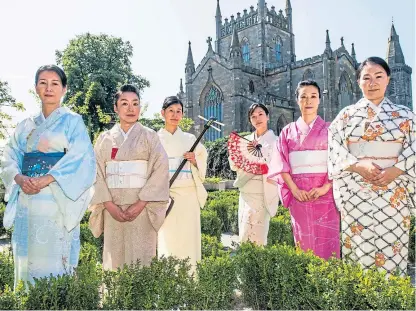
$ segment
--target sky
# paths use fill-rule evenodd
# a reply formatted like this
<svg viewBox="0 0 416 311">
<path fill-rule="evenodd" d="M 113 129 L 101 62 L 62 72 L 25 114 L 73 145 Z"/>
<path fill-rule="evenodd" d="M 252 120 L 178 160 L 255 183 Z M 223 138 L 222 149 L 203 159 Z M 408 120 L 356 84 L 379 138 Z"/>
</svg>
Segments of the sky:
<svg viewBox="0 0 416 311">
<path fill-rule="evenodd" d="M 29 90 L 34 88 L 34 76 L 37 68 L 44 64 L 55 63 L 55 50 L 63 50 L 75 36 L 88 32 L 95 34 L 103 33 L 119 37 L 133 45 L 132 65 L 134 73 L 142 75 L 150 81 L 151 86 L 143 91 L 143 101 L 149 105 L 147 115 L 159 112 L 164 98 L 178 93 L 180 78 L 184 78 L 184 71 L 187 54 L 188 41 L 191 41 L 195 65 L 196 67 L 207 51 L 206 39 L 210 35 L 215 41 L 215 22 L 216 0 L 76 0 L 66 1 L 0 0 L 0 80 L 8 82 L 13 96 L 25 105 L 27 112 L 12 112 L 14 121 L 18 121 L 36 112 L 39 108 Z M 340 47 L 340 37 L 344 36 L 344 44 L 349 52 L 354 41 L 358 62 L 369 56 L 379 56 L 385 58 L 392 20 L 399 36 L 406 63 L 415 70 L 415 0 L 291 0 L 297 60 L 321 54 L 325 48 L 325 30 L 329 28 L 332 50 Z M 223 18 L 257 5 L 257 0 L 219 0 Z M 286 0 L 268 0 L 268 7 L 273 6 L 284 11 Z M 412 74 L 413 96 L 416 96 L 416 80 Z"/>
</svg>

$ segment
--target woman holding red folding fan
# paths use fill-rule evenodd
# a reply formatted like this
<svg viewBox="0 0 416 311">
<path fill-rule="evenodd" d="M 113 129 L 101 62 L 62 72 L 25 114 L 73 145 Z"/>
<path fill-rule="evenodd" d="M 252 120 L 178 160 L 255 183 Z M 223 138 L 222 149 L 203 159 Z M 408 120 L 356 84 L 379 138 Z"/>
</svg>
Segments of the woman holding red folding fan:
<svg viewBox="0 0 416 311">
<path fill-rule="evenodd" d="M 239 222 L 239 234 L 240 242 L 250 241 L 260 245 L 266 245 L 270 219 L 276 214 L 279 198 L 277 188 L 274 184 L 269 183 L 267 179 L 268 166 L 272 158 L 277 152 L 276 142 L 277 138 L 272 130 L 268 130 L 269 112 L 267 107 L 262 104 L 254 104 L 249 108 L 248 115 L 249 121 L 255 129 L 253 133 L 243 138 L 232 133 L 228 142 L 229 158 L 231 169 L 237 172 L 237 176 L 234 186 L 239 188 L 240 192 L 238 216 Z"/>
</svg>

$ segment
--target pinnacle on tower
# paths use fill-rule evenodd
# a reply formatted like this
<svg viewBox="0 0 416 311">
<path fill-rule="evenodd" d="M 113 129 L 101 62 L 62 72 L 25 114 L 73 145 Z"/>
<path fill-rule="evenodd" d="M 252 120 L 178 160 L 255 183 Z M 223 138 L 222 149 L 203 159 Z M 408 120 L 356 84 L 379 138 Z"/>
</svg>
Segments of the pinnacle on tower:
<svg viewBox="0 0 416 311">
<path fill-rule="evenodd" d="M 195 71 L 195 67 L 193 59 L 192 51 L 191 47 L 191 43 L 189 40 L 188 45 L 188 52 L 186 65 L 185 72 L 188 76 L 188 77 L 192 76 L 192 75 Z"/>
<path fill-rule="evenodd" d="M 328 54 L 327 55 L 330 59 L 332 56 L 332 52 L 333 54 L 331 47 L 331 42 L 329 36 L 329 30 L 326 30 L 326 42 L 325 40 L 326 45 L 325 49 L 324 54 Z"/>
<path fill-rule="evenodd" d="M 388 40 L 388 48 L 386 60 L 389 65 L 396 64 L 405 64 L 405 61 L 403 53 L 400 44 L 399 40 L 399 36 L 398 36 L 394 26 L 394 23 L 392 21 L 391 31 L 390 36 Z"/>
</svg>

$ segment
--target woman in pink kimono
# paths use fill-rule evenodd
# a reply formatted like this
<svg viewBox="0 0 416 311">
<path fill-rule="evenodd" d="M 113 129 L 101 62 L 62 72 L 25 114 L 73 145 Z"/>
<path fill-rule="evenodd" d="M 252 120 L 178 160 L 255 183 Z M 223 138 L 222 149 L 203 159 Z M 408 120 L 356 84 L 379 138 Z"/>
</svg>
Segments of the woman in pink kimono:
<svg viewBox="0 0 416 311">
<path fill-rule="evenodd" d="M 305 251 L 312 250 L 317 256 L 327 259 L 334 255 L 339 258 L 340 245 L 339 238 L 339 214 L 336 208 L 332 192 L 332 183 L 328 179 L 327 169 L 328 125 L 317 113 L 320 101 L 321 94 L 319 86 L 315 81 L 308 80 L 299 82 L 296 92 L 297 101 L 302 115 L 298 120 L 287 125 L 282 131 L 278 140 L 278 158 L 269 178 L 277 180 L 283 205 L 290 209 L 291 219 L 295 242 Z"/>
</svg>

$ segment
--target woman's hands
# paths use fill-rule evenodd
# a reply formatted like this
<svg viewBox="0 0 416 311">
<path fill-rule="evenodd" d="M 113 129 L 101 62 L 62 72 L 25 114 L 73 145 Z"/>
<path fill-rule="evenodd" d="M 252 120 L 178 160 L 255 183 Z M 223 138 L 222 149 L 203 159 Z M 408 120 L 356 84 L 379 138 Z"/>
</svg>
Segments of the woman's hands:
<svg viewBox="0 0 416 311">
<path fill-rule="evenodd" d="M 48 174 L 44 176 L 38 177 L 30 177 L 20 174 L 19 174 L 14 177 L 16 183 L 20 186 L 22 190 L 25 194 L 32 195 L 39 193 L 42 189 L 46 187 L 51 183 L 55 181 L 54 177 Z"/>
</svg>

